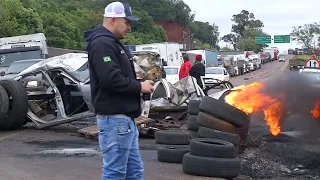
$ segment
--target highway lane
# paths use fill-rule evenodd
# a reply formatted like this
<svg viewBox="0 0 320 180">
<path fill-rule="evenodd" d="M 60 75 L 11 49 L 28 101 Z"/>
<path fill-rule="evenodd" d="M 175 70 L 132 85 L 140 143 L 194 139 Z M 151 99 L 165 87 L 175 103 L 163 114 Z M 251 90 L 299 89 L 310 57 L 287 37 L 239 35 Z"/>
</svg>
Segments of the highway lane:
<svg viewBox="0 0 320 180">
<path fill-rule="evenodd" d="M 51 128 L 47 130 L 38 130 L 34 128 L 27 128 L 22 130 L 10 132 L 0 132 L 0 168 L 1 180 L 72 180 L 101 179 L 101 158 L 98 150 L 98 144 L 96 141 L 84 139 L 77 136 L 76 131 L 80 126 L 76 124 L 68 124 Z M 155 149 L 156 146 L 153 139 L 140 139 L 140 144 L 141 152 L 145 165 L 145 180 L 174 180 L 178 179 L 191 180 L 195 179 L 200 180 L 209 180 L 214 178 L 195 177 L 184 174 L 180 164 L 173 164 L 161 163 L 157 161 L 157 157 Z M 283 71 L 288 61 L 284 63 L 275 61 L 263 65 L 261 69 L 254 72 L 254 77 L 247 80 L 243 80 L 248 74 L 231 78 L 231 82 L 236 86 L 251 83 L 256 81 L 269 79 L 281 75 L 281 71 Z M 260 77 L 258 73 L 268 71 L 268 74 Z"/>
</svg>

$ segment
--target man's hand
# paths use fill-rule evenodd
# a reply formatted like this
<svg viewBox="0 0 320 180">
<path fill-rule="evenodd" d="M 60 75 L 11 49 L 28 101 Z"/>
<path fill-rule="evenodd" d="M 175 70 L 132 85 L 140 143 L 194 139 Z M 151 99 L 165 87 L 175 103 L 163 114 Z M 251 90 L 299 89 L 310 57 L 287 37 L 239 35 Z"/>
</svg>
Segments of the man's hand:
<svg viewBox="0 0 320 180">
<path fill-rule="evenodd" d="M 145 80 L 147 81 L 141 82 L 141 92 L 144 93 L 152 93 L 154 90 L 154 82 L 149 80 Z"/>
</svg>

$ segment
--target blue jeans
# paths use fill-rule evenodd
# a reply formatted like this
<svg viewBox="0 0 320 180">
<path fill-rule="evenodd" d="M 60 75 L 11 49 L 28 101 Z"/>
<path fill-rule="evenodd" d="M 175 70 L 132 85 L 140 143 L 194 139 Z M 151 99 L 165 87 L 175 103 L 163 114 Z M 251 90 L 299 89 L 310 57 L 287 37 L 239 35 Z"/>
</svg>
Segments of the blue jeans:
<svg viewBox="0 0 320 180">
<path fill-rule="evenodd" d="M 103 116 L 97 115 L 97 121 L 99 129 L 99 145 L 103 155 L 103 171 L 102 180 L 143 180 L 143 174 L 144 170 L 142 161 L 139 150 L 139 142 L 138 144 L 139 133 L 134 121 L 131 118 L 110 116 Z"/>
</svg>

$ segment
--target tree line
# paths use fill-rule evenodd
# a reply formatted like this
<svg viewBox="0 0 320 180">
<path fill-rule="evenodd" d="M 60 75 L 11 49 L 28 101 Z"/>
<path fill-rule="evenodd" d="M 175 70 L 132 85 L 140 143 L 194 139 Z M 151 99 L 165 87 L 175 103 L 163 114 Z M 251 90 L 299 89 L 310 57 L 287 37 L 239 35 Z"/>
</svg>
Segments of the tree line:
<svg viewBox="0 0 320 180">
<path fill-rule="evenodd" d="M 85 45 L 84 40 L 84 32 L 89 30 L 102 23 L 102 19 L 105 6 L 114 0 L 22 0 L 0 0 L 0 37 L 6 37 L 43 32 L 47 38 L 48 45 L 54 47 L 73 49 L 83 49 Z M 123 42 L 125 44 L 139 44 L 161 42 L 167 41 L 166 33 L 162 26 L 156 24 L 155 20 L 162 20 L 172 22 L 178 22 L 181 24 L 186 25 L 202 47 L 217 47 L 219 34 L 217 26 L 206 22 L 194 21 L 194 15 L 189 6 L 181 0 L 159 0 L 155 1 L 145 0 L 126 0 L 125 2 L 130 3 L 133 9 L 133 14 L 141 17 L 141 21 L 132 24 L 133 30 Z"/>
<path fill-rule="evenodd" d="M 0 0 L 0 37 L 4 37 L 35 33 L 43 32 L 47 38 L 48 45 L 54 47 L 83 50 L 85 45 L 84 40 L 84 32 L 89 30 L 102 23 L 102 16 L 106 5 L 115 0 L 14 0 Z M 255 36 L 268 35 L 263 30 L 264 25 L 262 21 L 255 18 L 254 14 L 246 10 L 242 10 L 239 14 L 234 14 L 232 17 L 233 24 L 231 29 L 231 33 L 219 38 L 219 27 L 213 23 L 203 22 L 194 20 L 195 15 L 192 11 L 190 7 L 181 0 L 159 0 L 155 1 L 145 0 L 119 0 L 130 3 L 133 9 L 133 13 L 141 18 L 141 21 L 132 24 L 132 31 L 123 42 L 125 44 L 140 44 L 162 42 L 167 41 L 167 36 L 163 26 L 155 24 L 157 20 L 172 22 L 177 22 L 188 27 L 194 40 L 197 48 L 209 48 L 217 50 L 232 50 L 226 47 L 220 48 L 218 44 L 220 40 L 226 42 L 233 44 L 233 50 L 250 50 L 259 51 L 267 45 L 255 44 Z M 319 36 L 319 25 L 315 23 L 294 28 L 291 36 L 306 46 L 310 46 L 315 38 Z"/>
<path fill-rule="evenodd" d="M 312 22 L 314 23 L 305 24 L 300 26 L 294 27 L 293 28 L 291 34 L 292 39 L 298 42 L 304 46 L 302 47 L 313 49 L 311 48 L 316 48 L 320 46 L 320 24 L 316 22 Z"/>
</svg>

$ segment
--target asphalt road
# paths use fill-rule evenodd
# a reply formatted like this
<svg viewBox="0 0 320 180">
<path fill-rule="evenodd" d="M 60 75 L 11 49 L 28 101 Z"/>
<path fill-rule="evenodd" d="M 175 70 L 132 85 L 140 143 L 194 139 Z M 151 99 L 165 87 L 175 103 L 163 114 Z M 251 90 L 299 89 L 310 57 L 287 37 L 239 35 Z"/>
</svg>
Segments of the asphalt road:
<svg viewBox="0 0 320 180">
<path fill-rule="evenodd" d="M 98 149 L 98 145 L 97 141 L 89 140 L 77 137 L 76 130 L 83 125 L 77 124 L 62 125 L 45 130 L 39 130 L 35 129 L 30 126 L 18 131 L 6 132 L 0 132 L 0 180 L 76 180 L 101 179 L 101 157 Z M 144 161 L 145 169 L 145 180 L 176 180 L 180 179 L 187 180 L 209 180 L 218 178 L 210 178 L 190 176 L 183 173 L 181 164 L 175 164 L 161 163 L 157 161 L 157 155 L 155 149 L 156 146 L 153 139 L 141 139 L 140 142 L 141 153 Z M 261 69 L 254 72 L 253 78 L 249 77 L 249 80 L 244 80 L 245 77 L 252 74 L 248 74 L 232 78 L 231 82 L 236 86 L 244 84 L 248 84 L 257 81 L 264 81 L 281 75 L 281 72 L 288 66 L 288 61 L 284 62 L 279 62 L 275 61 L 263 65 Z M 266 75 L 260 76 L 261 72 L 268 72 Z M 287 55 L 287 60 L 291 57 Z"/>
</svg>

